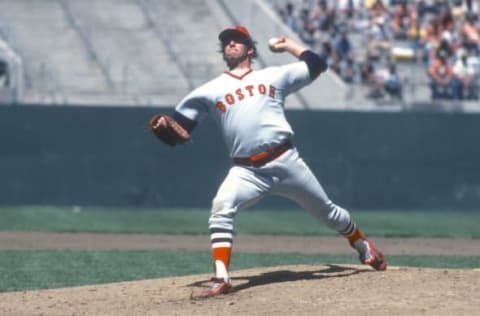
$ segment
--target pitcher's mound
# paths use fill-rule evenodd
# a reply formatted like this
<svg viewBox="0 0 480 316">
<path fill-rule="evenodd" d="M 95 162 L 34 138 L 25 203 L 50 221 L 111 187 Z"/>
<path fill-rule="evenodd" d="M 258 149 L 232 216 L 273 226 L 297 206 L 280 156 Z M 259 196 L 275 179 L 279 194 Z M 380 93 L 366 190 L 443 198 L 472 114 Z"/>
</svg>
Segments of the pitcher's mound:
<svg viewBox="0 0 480 316">
<path fill-rule="evenodd" d="M 236 271 L 232 273 L 234 292 L 228 295 L 207 299 L 196 299 L 197 295 L 210 284 L 209 279 L 212 275 L 200 275 L 127 282 L 59 289 L 6 293 L 0 294 L 0 314 L 5 315 L 185 315 L 387 315 L 472 315 L 477 313 L 480 303 L 480 270 L 459 270 L 395 267 L 390 267 L 384 272 L 376 272 L 367 266 L 343 265 L 305 265 L 262 268 Z"/>
</svg>

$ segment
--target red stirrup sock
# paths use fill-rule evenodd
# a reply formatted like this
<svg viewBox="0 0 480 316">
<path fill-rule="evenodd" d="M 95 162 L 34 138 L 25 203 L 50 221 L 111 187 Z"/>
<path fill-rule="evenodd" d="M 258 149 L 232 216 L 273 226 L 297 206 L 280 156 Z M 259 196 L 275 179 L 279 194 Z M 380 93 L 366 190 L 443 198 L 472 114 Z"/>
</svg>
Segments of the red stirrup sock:
<svg viewBox="0 0 480 316">
<path fill-rule="evenodd" d="M 366 236 L 357 228 L 359 227 L 355 227 L 355 229 L 352 234 L 351 234 L 348 236 L 346 236 L 349 242 L 353 245 L 355 241 L 359 240 L 360 239 L 366 239 Z"/>
</svg>

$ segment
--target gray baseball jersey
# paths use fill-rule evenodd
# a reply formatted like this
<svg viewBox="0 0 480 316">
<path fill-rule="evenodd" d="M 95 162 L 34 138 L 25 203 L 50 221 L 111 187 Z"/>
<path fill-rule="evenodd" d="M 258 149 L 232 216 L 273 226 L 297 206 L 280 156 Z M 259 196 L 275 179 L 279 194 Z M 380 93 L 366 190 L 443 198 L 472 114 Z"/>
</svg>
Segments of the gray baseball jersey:
<svg viewBox="0 0 480 316">
<path fill-rule="evenodd" d="M 176 108 L 177 112 L 194 121 L 200 121 L 208 114 L 212 114 L 219 124 L 231 157 L 247 157 L 257 153 L 265 151 L 277 146 L 293 135 L 292 129 L 284 116 L 284 100 L 291 93 L 310 83 L 310 78 L 308 68 L 305 62 L 295 62 L 284 66 L 270 67 L 260 70 L 251 70 L 240 77 L 228 72 L 224 73 L 196 89 L 186 96 Z"/>
</svg>

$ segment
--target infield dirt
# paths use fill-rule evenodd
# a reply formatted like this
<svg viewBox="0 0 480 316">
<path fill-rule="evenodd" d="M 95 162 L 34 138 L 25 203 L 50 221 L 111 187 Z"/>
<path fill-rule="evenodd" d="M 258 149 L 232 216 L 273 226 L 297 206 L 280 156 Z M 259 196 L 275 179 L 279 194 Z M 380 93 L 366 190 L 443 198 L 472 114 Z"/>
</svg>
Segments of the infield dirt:
<svg viewBox="0 0 480 316">
<path fill-rule="evenodd" d="M 0 315 L 237 315 L 442 315 L 480 315 L 480 270 L 391 267 L 386 272 L 375 272 L 371 268 L 360 265 L 320 265 L 313 266 L 301 265 L 232 271 L 234 290 L 232 294 L 209 299 L 197 299 L 196 295 L 209 284 L 210 274 L 117 283 L 47 290 L 4 293 L 0 294 Z M 165 249 L 169 244 L 168 249 L 204 250 L 209 243 L 191 244 L 189 239 L 202 240 L 196 236 L 175 236 L 178 243 L 173 247 L 168 236 L 28 233 L 4 233 L 0 234 L 0 249 L 35 249 L 34 245 L 39 249 Z M 387 254 L 400 254 L 409 249 L 409 253 L 420 254 L 423 246 L 428 254 L 457 255 L 477 255 L 480 251 L 476 240 L 422 239 L 388 239 L 376 238 L 377 243 Z M 329 237 L 238 236 L 237 251 L 258 252 L 261 247 L 273 251 L 281 245 L 290 251 L 299 245 L 318 244 L 329 244 L 327 248 L 315 248 L 307 253 L 351 253 L 343 240 Z M 248 244 L 254 244 L 254 249 L 248 249 Z M 255 239 L 257 243 L 249 242 L 249 238 Z M 185 249 L 184 244 L 190 244 L 189 248 Z M 296 250 L 309 248 L 300 246 Z M 93 237 L 95 242 L 88 242 Z"/>
</svg>

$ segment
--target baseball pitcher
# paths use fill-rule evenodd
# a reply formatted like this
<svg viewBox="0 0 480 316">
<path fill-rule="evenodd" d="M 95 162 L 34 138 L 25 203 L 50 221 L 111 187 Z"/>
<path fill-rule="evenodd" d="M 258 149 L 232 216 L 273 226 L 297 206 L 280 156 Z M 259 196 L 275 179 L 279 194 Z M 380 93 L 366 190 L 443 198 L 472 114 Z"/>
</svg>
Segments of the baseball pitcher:
<svg viewBox="0 0 480 316">
<path fill-rule="evenodd" d="M 294 133 L 284 114 L 284 103 L 287 96 L 314 81 L 327 67 L 325 60 L 293 40 L 285 37 L 275 38 L 268 43 L 273 53 L 287 52 L 299 60 L 289 64 L 257 70 L 252 70 L 252 61 L 257 56 L 256 45 L 246 27 L 236 26 L 224 30 L 219 34 L 222 56 L 228 68 L 224 73 L 194 90 L 181 100 L 172 116 L 161 114 L 153 117 L 150 122 L 151 129 L 156 136 L 170 146 L 184 143 L 189 140 L 193 128 L 208 115 L 212 115 L 218 123 L 233 164 L 213 199 L 209 224 L 211 247 L 215 273 L 212 286 L 201 295 L 205 297 L 227 294 L 232 291 L 229 269 L 233 243 L 234 217 L 238 211 L 253 205 L 268 194 L 280 195 L 292 200 L 346 238 L 350 244 L 358 253 L 361 263 L 370 265 L 376 270 L 385 270 L 387 266 L 386 258 L 359 229 L 350 216 L 349 212 L 331 201 L 316 177 L 303 160 L 295 146 L 293 138 Z"/>
</svg>

